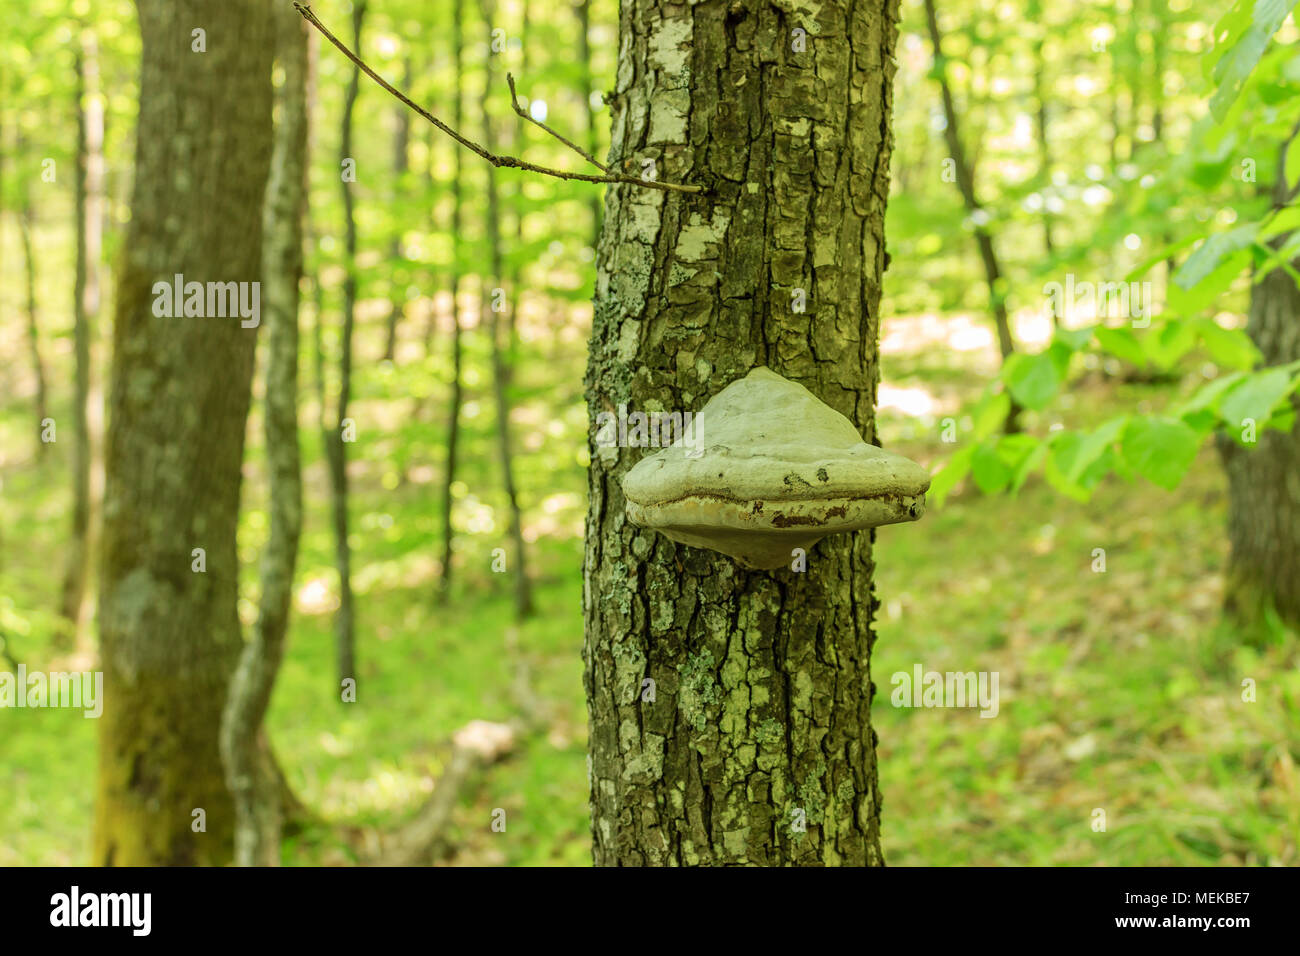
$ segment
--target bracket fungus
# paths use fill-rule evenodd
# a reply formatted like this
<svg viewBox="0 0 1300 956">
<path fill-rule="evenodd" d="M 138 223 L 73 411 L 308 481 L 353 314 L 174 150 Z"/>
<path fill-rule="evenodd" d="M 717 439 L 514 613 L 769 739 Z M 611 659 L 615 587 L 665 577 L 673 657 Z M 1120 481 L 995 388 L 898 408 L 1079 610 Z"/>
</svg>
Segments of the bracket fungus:
<svg viewBox="0 0 1300 956">
<path fill-rule="evenodd" d="M 916 462 L 864 442 L 852 423 L 802 386 L 760 366 L 713 397 L 695 418 L 695 433 L 635 465 L 622 479 L 627 516 L 634 524 L 659 531 L 675 542 L 725 553 L 747 568 L 774 569 L 790 562 L 793 548 L 807 548 L 827 535 L 920 519 L 931 478 Z"/>
</svg>

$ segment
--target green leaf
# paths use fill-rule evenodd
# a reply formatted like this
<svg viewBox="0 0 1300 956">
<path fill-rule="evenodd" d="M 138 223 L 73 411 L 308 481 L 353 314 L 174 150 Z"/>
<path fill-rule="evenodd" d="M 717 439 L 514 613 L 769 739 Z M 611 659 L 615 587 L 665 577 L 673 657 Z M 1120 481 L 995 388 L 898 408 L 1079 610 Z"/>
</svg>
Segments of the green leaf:
<svg viewBox="0 0 1300 956">
<path fill-rule="evenodd" d="M 1138 280 L 1154 266 L 1167 260 L 1174 254 L 1193 245 L 1205 237 L 1204 233 L 1197 233 L 1165 247 L 1142 262 L 1123 278 L 1125 282 L 1133 282 Z"/>
<path fill-rule="evenodd" d="M 971 459 L 977 446 L 967 445 L 952 456 L 939 471 L 932 476 L 928 497 L 931 504 L 935 507 L 941 507 L 947 497 L 955 487 L 971 470 Z"/>
<path fill-rule="evenodd" d="M 1048 442 L 1033 439 L 1034 445 L 1016 466 L 1010 490 L 1013 495 L 1017 493 L 1030 475 L 1045 458 L 1049 450 Z M 1010 438 L 1017 437 L 1032 438 L 1032 436 L 1019 435 L 1021 436 L 1006 436 Z"/>
<path fill-rule="evenodd" d="M 1069 473 L 1082 441 L 1082 437 L 1079 433 L 1071 431 L 1060 431 L 1053 434 L 1050 439 L 1050 453 L 1047 457 L 1044 472 L 1045 477 L 1050 485 L 1059 492 L 1077 501 L 1086 502 L 1091 494 L 1090 490 L 1070 479 Z"/>
<path fill-rule="evenodd" d="M 1175 318 L 1141 339 L 1142 346 L 1153 363 L 1162 370 L 1168 370 L 1184 355 L 1193 348 L 1196 342 L 1196 328 L 1189 322 Z"/>
<path fill-rule="evenodd" d="M 1178 417 L 1187 418 L 1205 409 L 1217 410 L 1220 397 L 1227 391 L 1246 376 L 1245 372 L 1240 371 L 1217 377 L 1199 388 L 1177 411 Z"/>
<path fill-rule="evenodd" d="M 1203 344 L 1213 360 L 1220 365 L 1231 369 L 1248 370 L 1254 367 L 1261 357 L 1259 351 L 1244 330 L 1223 328 L 1213 318 L 1204 318 L 1196 321 L 1196 327 L 1199 331 Z"/>
<path fill-rule="evenodd" d="M 1066 473 L 1070 481 L 1081 484 L 1085 472 L 1106 453 L 1119 437 L 1128 422 L 1128 416 L 1124 415 L 1108 421 L 1093 431 L 1082 436 L 1077 446 Z"/>
<path fill-rule="evenodd" d="M 1016 401 L 1023 407 L 1036 410 L 1044 408 L 1054 397 L 1062 381 L 1062 376 L 1056 361 L 1048 349 L 1033 355 L 1017 353 L 1009 357 L 1003 367 L 1002 378 Z"/>
<path fill-rule="evenodd" d="M 1256 238 L 1260 241 L 1265 241 L 1279 235 L 1292 232 L 1300 226 L 1300 206 L 1289 206 L 1279 211 L 1269 219 L 1262 223 Z M 1291 157 L 1296 157 L 1296 165 L 1300 167 L 1300 151 L 1293 142 L 1288 153 L 1288 166 L 1292 161 Z M 1300 168 L 1293 172 L 1289 171 L 1287 175 L 1288 182 L 1294 182 L 1295 177 L 1300 175 Z"/>
<path fill-rule="evenodd" d="M 973 424 L 973 439 L 980 441 L 997 432 L 1002 428 L 1010 409 L 1010 398 L 1006 391 L 989 391 L 976 405 L 971 412 Z"/>
<path fill-rule="evenodd" d="M 1129 328 L 1123 327 L 1113 328 L 1099 327 L 1096 331 L 1096 337 L 1103 350 L 1116 357 L 1140 368 L 1147 364 L 1147 357 L 1138 338 Z"/>
<path fill-rule="evenodd" d="M 1025 462 L 1032 457 L 1042 444 L 1040 440 L 1032 436 L 1021 433 L 1001 436 L 995 441 L 987 442 L 974 453 L 972 460 L 972 472 L 977 485 L 987 495 L 1003 490 L 1015 479 L 1014 489 L 1018 490 L 1028 474 L 1024 470 Z"/>
<path fill-rule="evenodd" d="M 1171 490 L 1179 484 L 1196 456 L 1202 436 L 1181 420 L 1139 417 L 1130 422 L 1123 435 L 1122 446 L 1123 459 L 1136 472 L 1157 486 Z"/>
<path fill-rule="evenodd" d="M 1173 277 L 1173 282 L 1183 290 L 1189 290 L 1215 270 L 1223 259 L 1230 254 L 1249 247 L 1254 243 L 1260 224 L 1253 222 L 1244 224 L 1224 233 L 1216 233 L 1205 240 L 1178 269 Z"/>
<path fill-rule="evenodd" d="M 1218 54 L 1214 69 L 1214 78 L 1218 86 L 1210 101 L 1211 113 L 1221 122 L 1243 89 L 1248 78 L 1272 38 L 1295 5 L 1296 0 L 1254 0 L 1253 9 L 1250 0 L 1238 0 L 1216 27 L 1216 46 L 1223 45 L 1224 53 Z M 1252 8 L 1248 26 L 1243 17 L 1243 11 Z"/>
<path fill-rule="evenodd" d="M 1254 255 L 1253 246 L 1228 255 L 1211 274 L 1203 279 L 1192 290 L 1185 290 L 1172 282 L 1167 288 L 1167 298 L 1164 312 L 1165 316 L 1194 316 L 1212 305 L 1232 284 L 1251 262 Z"/>
<path fill-rule="evenodd" d="M 993 494 L 1002 490 L 1012 478 L 1012 470 L 999 458 L 996 439 L 981 443 L 974 451 L 971 462 L 971 474 L 977 486 L 983 494 Z"/>
<path fill-rule="evenodd" d="M 1075 329 L 1068 329 L 1058 325 L 1053 333 L 1054 345 L 1059 344 L 1070 352 L 1075 352 L 1087 346 L 1093 337 L 1094 330 L 1093 326 Z"/>
<path fill-rule="evenodd" d="M 1292 373 L 1284 368 L 1270 368 L 1247 376 L 1226 394 L 1219 405 L 1219 411 L 1224 422 L 1234 427 L 1240 426 L 1245 419 L 1253 419 L 1257 424 L 1267 421 L 1277 403 L 1293 389 Z"/>
</svg>

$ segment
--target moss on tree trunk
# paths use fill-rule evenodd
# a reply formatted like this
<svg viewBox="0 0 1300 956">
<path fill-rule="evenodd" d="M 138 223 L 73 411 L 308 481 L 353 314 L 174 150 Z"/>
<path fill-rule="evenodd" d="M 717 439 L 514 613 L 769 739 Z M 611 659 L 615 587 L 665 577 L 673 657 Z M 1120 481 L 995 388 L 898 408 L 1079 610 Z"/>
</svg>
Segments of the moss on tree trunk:
<svg viewBox="0 0 1300 956">
<path fill-rule="evenodd" d="M 271 144 L 271 31 L 269 6 L 256 0 L 137 0 L 143 49 L 132 216 L 117 283 L 109 428 L 107 438 L 100 628 L 105 683 L 92 861 L 101 865 L 214 864 L 230 861 L 233 813 L 218 752 L 218 730 L 228 682 L 239 650 L 236 535 L 241 468 L 256 332 L 236 317 L 159 317 L 154 314 L 153 284 L 183 273 L 186 282 L 254 282 L 260 279 L 261 215 Z M 204 548 L 206 571 L 193 571 L 196 548 Z M 197 833 L 195 810 L 203 810 L 207 829 Z M 205 53 L 195 50 L 198 29 L 204 30 Z"/>
</svg>

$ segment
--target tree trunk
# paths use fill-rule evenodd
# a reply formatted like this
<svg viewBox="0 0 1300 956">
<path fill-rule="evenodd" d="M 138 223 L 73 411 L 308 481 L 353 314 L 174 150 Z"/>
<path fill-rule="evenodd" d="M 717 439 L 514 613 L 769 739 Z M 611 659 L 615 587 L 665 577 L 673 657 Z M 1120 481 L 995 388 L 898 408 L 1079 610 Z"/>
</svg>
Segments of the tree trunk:
<svg viewBox="0 0 1300 956">
<path fill-rule="evenodd" d="M 331 512 L 334 533 L 340 604 L 335 619 L 336 659 L 339 683 L 356 678 L 355 649 L 355 612 L 350 570 L 351 558 L 349 535 L 347 452 L 344 430 L 347 425 L 351 385 L 352 351 L 357 291 L 356 260 L 357 237 L 352 184 L 346 176 L 341 176 L 345 227 L 344 248 L 343 319 L 340 354 L 340 376 L 335 427 L 332 433 L 324 436 L 331 482 Z M 341 131 L 341 165 L 355 159 L 352 146 L 353 114 L 359 91 L 360 68 L 354 65 L 344 104 Z M 353 8 L 353 47 L 359 52 L 361 48 L 361 34 L 367 0 L 355 0 Z"/>
<path fill-rule="evenodd" d="M 257 621 L 250 641 L 244 647 L 232 680 L 221 727 L 221 751 L 236 811 L 235 862 L 240 866 L 279 865 L 282 817 L 280 801 L 281 782 L 258 738 L 283 656 L 302 521 L 302 494 L 297 419 L 299 286 L 303 263 L 303 217 L 307 195 L 307 127 L 308 23 L 288 4 L 275 7 L 276 45 L 285 80 L 277 96 L 280 109 L 264 211 L 263 284 L 269 337 L 265 388 L 265 430 L 270 492 L 270 531 L 261 565 L 261 593 Z"/>
<path fill-rule="evenodd" d="M 445 135 L 430 123 L 426 133 L 426 173 L 430 195 L 436 194 L 438 183 L 436 160 L 436 150 L 439 143 L 443 141 Z M 425 318 L 423 337 L 423 348 L 426 362 L 432 354 L 434 334 L 438 323 L 438 310 L 435 296 L 430 296 Z M 421 393 L 414 398 L 411 415 L 412 419 L 419 421 L 428 393 Z M 439 230 L 439 220 L 437 214 L 437 201 L 430 202 L 429 231 L 435 235 Z M 437 288 L 439 283 L 435 270 L 430 270 L 430 283 L 433 288 Z M 437 60 L 431 60 L 426 67 L 432 73 L 437 67 Z M 453 262 L 453 273 L 457 270 Z M 454 144 L 456 149 L 460 148 L 458 144 Z"/>
<path fill-rule="evenodd" d="M 582 86 L 583 106 L 587 129 L 588 152 L 598 158 L 599 142 L 596 118 L 596 112 L 591 105 L 592 83 L 591 52 L 589 35 L 590 29 L 590 0 L 579 0 L 574 7 L 578 21 L 578 52 L 579 66 L 582 71 Z M 598 244 L 601 231 L 602 201 L 600 193 L 593 189 L 589 202 L 592 216 L 592 248 L 595 249 Z"/>
<path fill-rule="evenodd" d="M 451 337 L 452 379 L 448 404 L 448 426 L 447 449 L 442 490 L 442 564 L 439 585 L 440 596 L 444 601 L 449 596 L 453 571 L 453 501 L 452 488 L 456 473 L 462 391 L 462 345 L 458 303 L 461 274 L 462 188 L 462 151 L 458 145 L 454 152 L 454 167 L 452 187 L 452 206 Z M 455 86 L 455 102 L 453 110 L 453 129 L 462 129 L 464 120 L 462 55 L 464 43 L 463 30 L 464 0 L 455 0 L 453 31 Z"/>
<path fill-rule="evenodd" d="M 1258 431 L 1258 446 L 1245 449 L 1229 438 L 1221 437 L 1218 443 L 1229 479 L 1229 510 L 1228 529 L 1231 548 L 1225 583 L 1225 610 L 1251 632 L 1271 609 L 1294 628 L 1300 629 L 1300 396 L 1290 398 L 1298 416 L 1290 431 Z M 1262 367 L 1280 366 L 1300 359 L 1300 287 L 1284 269 L 1277 269 L 1252 285 L 1247 332 L 1262 354 Z M 1284 208 L 1292 198 L 1285 176 L 1286 145 L 1279 152 L 1273 197 L 1275 206 Z M 1285 234 L 1272 240 L 1276 248 L 1288 240 Z"/>
<path fill-rule="evenodd" d="M 410 109 L 400 102 L 393 114 L 394 129 L 393 150 L 393 178 L 396 190 L 400 190 L 409 167 Z M 383 359 L 391 362 L 395 356 L 397 329 L 405 309 L 405 288 L 398 285 L 396 281 L 390 291 L 390 306 L 386 324 L 386 342 Z M 396 232 L 390 244 L 389 257 L 392 270 L 398 271 L 398 263 L 404 259 L 403 253 L 401 224 L 399 219 Z M 404 57 L 402 89 L 411 89 L 412 71 L 412 61 L 409 53 Z M 395 209 L 401 207 L 395 202 Z"/>
<path fill-rule="evenodd" d="M 42 433 L 48 414 L 48 400 L 45 367 L 40 348 L 39 311 L 36 288 L 36 269 L 31 237 L 35 218 L 30 197 L 30 188 L 26 186 L 19 218 L 21 246 L 23 250 L 27 322 L 29 348 L 36 388 L 35 400 L 36 408 L 34 435 L 36 439 L 37 454 L 43 457 L 47 451 L 47 443 L 42 440 Z"/>
<path fill-rule="evenodd" d="M 254 0 L 136 0 L 143 42 L 132 211 L 117 284 L 109 432 L 107 438 L 100 625 L 106 707 L 99 723 L 100 753 L 92 860 L 98 865 L 225 864 L 231 857 L 233 812 L 217 745 L 220 718 L 241 639 L 236 606 L 238 577 L 236 530 L 256 331 L 236 317 L 158 317 L 154 285 L 182 273 L 186 282 L 260 282 L 262 206 L 271 146 L 271 20 L 268 6 Z M 206 30 L 206 53 L 191 52 L 190 36 L 198 23 Z M 193 552 L 205 548 L 204 566 Z"/>
<path fill-rule="evenodd" d="M 501 312 L 496 307 L 497 294 L 493 291 L 503 279 L 503 267 L 500 228 L 500 206 L 495 167 L 488 167 L 487 172 L 487 218 L 485 224 L 490 255 L 491 282 L 485 282 L 480 298 L 489 317 L 488 331 L 491 341 L 494 403 L 497 417 L 497 436 L 498 456 L 507 503 L 510 535 L 514 550 L 513 582 L 516 617 L 521 619 L 531 615 L 533 607 L 522 528 L 522 519 L 514 477 L 513 456 L 509 422 L 510 409 L 507 391 L 509 376 L 502 344 Z M 484 130 L 483 146 L 491 153 L 496 150 L 494 126 L 488 107 L 496 76 L 492 61 L 493 55 L 489 53 L 481 102 Z M 494 0 L 482 0 L 481 7 L 484 23 L 491 29 L 495 12 Z"/>
<path fill-rule="evenodd" d="M 898 4 L 870 5 L 710 0 L 687 7 L 628 0 L 623 5 L 611 152 L 614 168 L 707 187 L 700 196 L 612 185 L 600 242 L 587 385 L 589 416 L 617 409 L 698 411 L 709 397 L 761 364 L 794 379 L 852 421 L 873 442 L 878 336 Z M 682 546 L 626 522 L 620 479 L 644 452 L 597 446 L 592 437 L 584 574 L 585 658 L 594 861 L 597 865 L 881 864 L 875 735 L 871 726 L 872 534 L 825 538 L 808 556 L 806 571 L 749 572 L 717 553 Z"/>
<path fill-rule="evenodd" d="M 1233 617 L 1248 625 L 1258 623 L 1270 604 L 1290 626 L 1300 629 L 1300 416 L 1290 431 L 1259 431 L 1257 447 L 1245 449 L 1230 439 L 1220 442 L 1230 487 L 1228 528 L 1231 550 L 1226 577 L 1226 608 Z M 1247 331 L 1264 356 L 1263 366 L 1274 366 L 1300 360 L 1300 290 L 1290 275 L 1278 268 L 1253 287 Z M 1292 399 L 1300 413 L 1300 401 Z"/>
<path fill-rule="evenodd" d="M 507 385 L 513 380 L 514 365 L 518 358 L 518 321 L 522 303 L 522 269 L 516 257 L 510 265 L 506 361 L 504 365 Z M 514 203 L 515 250 L 522 248 L 524 243 L 525 202 L 524 177 L 516 175 L 512 195 Z M 527 79 L 530 75 L 529 52 L 529 38 L 530 22 L 528 2 L 524 0 L 520 33 L 520 74 Z M 504 150 L 521 156 L 529 154 L 528 143 L 529 122 L 522 117 L 516 117 L 514 132 L 513 149 Z M 528 104 L 531 109 L 531 99 Z"/>
<path fill-rule="evenodd" d="M 1050 146 L 1048 108 L 1045 79 L 1046 65 L 1043 34 L 1038 34 L 1033 45 L 1033 93 L 1036 105 L 1035 126 L 1039 157 L 1038 178 L 1042 185 L 1044 202 L 1042 220 L 1044 252 L 1050 262 L 1056 253 L 1053 231 L 1053 216 L 1046 203 L 1047 197 L 1046 193 L 1052 186 L 1051 172 L 1052 162 Z M 1029 7 L 1028 15 L 1031 21 L 1041 22 L 1042 8 L 1040 3 L 1035 2 Z M 1059 324 L 1059 317 L 1053 314 L 1053 324 Z"/>
<path fill-rule="evenodd" d="M 76 77 L 77 135 L 75 202 L 76 257 L 74 291 L 75 390 L 73 404 L 73 522 L 62 594 L 62 614 L 78 632 L 86 622 L 85 599 L 93 537 L 92 524 L 91 465 L 93 459 L 90 409 L 93 373 L 91 343 L 100 305 L 99 267 L 102 247 L 104 172 L 103 149 L 104 115 L 99 93 L 98 53 L 93 32 L 84 28 L 74 53 Z"/>
<path fill-rule="evenodd" d="M 927 26 L 932 46 L 946 123 L 944 135 L 954 166 L 955 177 L 966 209 L 973 218 L 978 219 L 984 211 L 976 195 L 973 170 L 967 159 L 960 133 L 957 113 L 946 73 L 934 0 L 925 0 Z M 985 225 L 976 220 L 973 227 L 977 248 L 985 273 L 1001 356 L 1004 362 L 1015 350 L 1006 305 L 1000 266 L 992 237 Z M 1008 434 L 1018 431 L 1021 408 L 1012 398 L 1004 429 Z"/>
</svg>

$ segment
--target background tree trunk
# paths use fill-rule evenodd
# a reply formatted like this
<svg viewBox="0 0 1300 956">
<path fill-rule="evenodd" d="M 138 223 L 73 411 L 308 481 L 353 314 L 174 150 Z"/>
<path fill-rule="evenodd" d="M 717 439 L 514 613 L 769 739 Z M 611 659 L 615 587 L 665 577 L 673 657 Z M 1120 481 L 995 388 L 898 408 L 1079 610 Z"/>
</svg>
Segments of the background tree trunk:
<svg viewBox="0 0 1300 956">
<path fill-rule="evenodd" d="M 590 154 L 598 158 L 599 138 L 597 129 L 596 114 L 591 102 L 592 87 L 591 52 L 589 35 L 590 31 L 590 0 L 579 0 L 574 7 L 578 22 L 578 58 L 583 78 L 581 89 L 587 129 L 587 147 Z M 602 205 L 601 195 L 597 190 L 593 190 L 589 201 L 592 215 L 592 245 L 594 250 L 598 243 L 601 231 Z"/>
<path fill-rule="evenodd" d="M 487 330 L 490 337 L 493 380 L 493 395 L 497 421 L 498 458 L 507 502 L 509 533 L 515 554 L 512 569 L 516 617 L 521 619 L 532 614 L 533 606 L 522 527 L 522 518 L 515 481 L 513 455 L 510 433 L 510 407 L 508 395 L 509 373 L 502 342 L 501 312 L 495 308 L 493 289 L 503 281 L 500 206 L 495 167 L 488 167 L 487 172 L 487 216 L 485 225 L 490 256 L 491 282 L 484 281 L 481 297 L 481 313 L 488 316 Z M 493 54 L 488 52 L 481 106 L 484 133 L 483 146 L 491 153 L 497 148 L 494 125 L 488 106 L 497 75 L 493 67 Z M 481 11 L 488 32 L 492 31 L 495 12 L 494 0 L 481 0 Z"/>
<path fill-rule="evenodd" d="M 350 570 L 351 556 L 349 538 L 347 447 L 343 434 L 348 415 L 351 385 L 352 349 L 357 291 L 356 257 L 357 233 L 354 212 L 352 182 L 341 177 L 345 230 L 344 245 L 343 318 L 339 365 L 340 375 L 335 429 L 324 437 L 331 481 L 331 512 L 334 533 L 340 604 L 335 616 L 336 657 L 339 682 L 356 678 L 355 649 L 355 612 Z M 353 112 L 359 92 L 360 69 L 354 65 L 346 95 L 342 117 L 340 155 L 342 161 L 355 160 L 352 146 Z M 356 0 L 353 7 L 353 48 L 361 51 L 361 32 L 367 4 L 365 0 Z"/>
<path fill-rule="evenodd" d="M 710 0 L 687 7 L 629 0 L 623 4 L 611 155 L 616 167 L 641 174 L 648 159 L 661 179 L 704 185 L 710 192 L 696 196 L 619 185 L 610 188 L 600 244 L 587 389 L 590 416 L 617 408 L 698 411 L 709 397 L 760 364 L 800 383 L 851 420 L 873 442 L 880 294 L 898 5 Z M 807 571 L 749 572 L 715 552 L 684 547 L 625 522 L 620 478 L 644 452 L 597 447 L 592 441 L 584 574 L 585 656 L 594 859 L 598 865 L 731 864 L 881 864 L 875 738 L 871 725 L 872 535 L 858 534 L 827 538 L 808 555 Z M 792 310 L 799 289 L 807 295 L 807 311 Z"/>
<path fill-rule="evenodd" d="M 946 122 L 944 130 L 945 139 L 955 167 L 955 177 L 965 206 L 972 217 L 979 217 L 984 211 L 976 195 L 973 168 L 967 157 L 960 134 L 959 121 L 946 73 L 941 45 L 942 41 L 933 0 L 925 0 L 927 27 L 931 41 Z M 1001 357 L 1004 362 L 1015 350 L 1006 304 L 1001 268 L 991 233 L 982 222 L 976 221 L 973 228 L 977 248 L 985 274 Z M 1012 399 L 1004 427 L 1007 433 L 1018 432 L 1021 407 Z"/>
<path fill-rule="evenodd" d="M 1049 262 L 1055 258 L 1056 250 L 1053 232 L 1053 215 L 1047 204 L 1048 194 L 1052 187 L 1052 158 L 1050 145 L 1046 74 L 1047 63 L 1044 51 L 1046 27 L 1041 24 L 1043 13 L 1042 3 L 1034 0 L 1027 9 L 1027 16 L 1040 30 L 1033 41 L 1032 90 L 1035 103 L 1035 132 L 1039 156 L 1038 178 L 1042 192 L 1043 205 L 1042 222 L 1044 251 Z M 1053 314 L 1053 321 L 1059 323 L 1059 317 Z"/>
<path fill-rule="evenodd" d="M 270 532 L 262 559 L 260 607 L 251 640 L 245 645 L 233 676 L 221 726 L 221 751 L 236 811 L 235 862 L 242 866 L 274 866 L 280 863 L 282 808 L 280 804 L 281 782 L 258 738 L 283 656 L 302 521 L 302 488 L 297 415 L 299 282 L 303 268 L 303 219 L 307 196 L 307 126 L 308 24 L 289 3 L 275 7 L 276 45 L 285 80 L 277 96 L 280 109 L 264 211 L 263 298 L 269 337 L 265 389 L 265 431 L 270 491 Z"/>
<path fill-rule="evenodd" d="M 392 179 L 397 200 L 393 205 L 397 208 L 404 204 L 404 180 L 409 167 L 410 109 L 399 102 L 393 112 L 394 131 L 393 146 L 393 175 Z M 405 311 L 406 288 L 401 282 L 395 280 L 390 292 L 389 312 L 387 318 L 384 360 L 392 361 L 395 356 L 397 329 Z M 401 278 L 404 255 L 402 240 L 402 227 L 399 213 L 394 217 L 399 220 L 390 244 L 389 253 L 390 270 L 395 270 Z M 412 59 L 408 52 L 403 59 L 402 89 L 410 90 L 412 77 Z"/>
<path fill-rule="evenodd" d="M 46 372 L 40 346 L 39 311 L 36 287 L 36 267 L 33 250 L 32 235 L 35 219 L 29 186 L 24 186 L 24 194 L 19 216 L 21 246 L 24 258 L 25 304 L 29 348 L 36 388 L 35 401 L 35 426 L 32 432 L 36 439 L 36 451 L 38 456 L 44 456 L 48 450 L 47 443 L 42 440 L 43 423 L 49 415 Z M 20 141 L 19 148 L 21 153 L 22 146 Z"/>
<path fill-rule="evenodd" d="M 219 755 L 217 730 L 241 639 L 236 607 L 238 570 L 236 532 L 244 442 L 256 333 L 237 318 L 156 317 L 152 286 L 181 272 L 187 281 L 260 281 L 262 206 L 271 145 L 271 24 L 269 6 L 256 0 L 137 0 L 143 47 L 132 213 L 117 285 L 103 531 L 101 650 L 105 682 L 92 861 L 99 865 L 224 864 L 231 856 L 233 813 Z M 206 29 L 206 53 L 191 52 L 191 30 Z M 192 571 L 194 548 L 206 549 L 206 572 Z M 204 810 L 206 830 L 198 833 L 195 810 Z"/>
<path fill-rule="evenodd" d="M 79 633 L 87 620 L 85 602 L 93 534 L 91 471 L 95 445 L 90 410 L 93 383 L 92 350 L 93 329 L 100 307 L 99 279 L 104 209 L 104 162 L 103 158 L 104 110 L 99 95 L 98 53 L 94 33 L 85 27 L 74 50 L 76 76 L 77 134 L 75 205 L 76 258 L 74 288 L 74 322 L 75 382 L 73 406 L 73 521 L 62 595 L 62 614 Z"/>
<path fill-rule="evenodd" d="M 1289 625 L 1300 630 L 1300 397 L 1290 397 L 1298 417 L 1290 431 L 1258 431 L 1258 446 L 1246 449 L 1224 435 L 1217 441 L 1229 479 L 1229 507 L 1228 530 L 1231 547 L 1225 582 L 1225 610 L 1253 631 L 1271 607 Z M 1252 286 L 1247 332 L 1262 354 L 1262 367 L 1277 366 L 1300 360 L 1300 287 L 1284 269 L 1276 269 Z M 1275 204 L 1282 208 L 1292 199 L 1285 179 L 1285 145 L 1280 152 L 1274 196 Z M 1279 248 L 1290 236 L 1282 235 L 1272 241 Z"/>
<path fill-rule="evenodd" d="M 452 247 L 451 298 L 451 339 L 452 377 L 448 406 L 448 439 L 442 490 L 442 563 L 439 585 L 440 597 L 445 601 L 449 596 L 453 570 L 453 502 L 452 488 L 456 473 L 462 391 L 462 345 L 458 303 L 461 277 L 462 183 L 463 168 L 462 149 L 457 145 L 454 150 L 451 233 Z M 462 62 L 464 0 L 455 0 L 453 16 L 453 51 L 455 70 L 455 101 L 453 109 L 453 129 L 463 129 L 463 101 L 464 90 Z"/>
</svg>

